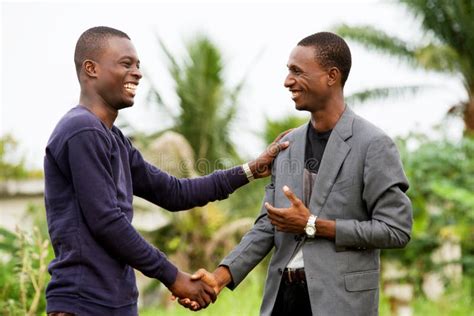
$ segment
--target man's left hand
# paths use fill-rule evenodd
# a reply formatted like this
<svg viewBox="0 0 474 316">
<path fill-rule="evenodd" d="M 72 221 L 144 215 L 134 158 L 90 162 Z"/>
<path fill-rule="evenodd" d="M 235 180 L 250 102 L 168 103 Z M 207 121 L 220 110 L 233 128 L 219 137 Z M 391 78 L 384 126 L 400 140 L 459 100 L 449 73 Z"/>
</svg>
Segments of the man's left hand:
<svg viewBox="0 0 474 316">
<path fill-rule="evenodd" d="M 279 231 L 298 234 L 303 233 L 310 215 L 310 212 L 300 199 L 298 199 L 288 186 L 284 186 L 283 189 L 284 193 L 291 203 L 291 206 L 288 208 L 277 208 L 268 203 L 265 203 L 265 206 L 268 212 L 268 216 L 271 222 L 276 228 Z"/>
</svg>

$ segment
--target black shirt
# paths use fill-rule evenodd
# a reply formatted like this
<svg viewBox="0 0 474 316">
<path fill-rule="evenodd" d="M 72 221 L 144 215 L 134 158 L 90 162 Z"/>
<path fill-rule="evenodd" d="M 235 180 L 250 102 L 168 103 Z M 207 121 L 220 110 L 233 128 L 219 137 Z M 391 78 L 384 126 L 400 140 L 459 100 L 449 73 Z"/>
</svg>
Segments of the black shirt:
<svg viewBox="0 0 474 316">
<path fill-rule="evenodd" d="M 309 121 L 309 125 L 307 133 L 307 138 L 305 150 L 305 168 L 314 173 L 318 173 L 319 168 L 323 155 L 326 146 L 332 130 L 330 130 L 323 132 L 317 132 Z"/>
</svg>

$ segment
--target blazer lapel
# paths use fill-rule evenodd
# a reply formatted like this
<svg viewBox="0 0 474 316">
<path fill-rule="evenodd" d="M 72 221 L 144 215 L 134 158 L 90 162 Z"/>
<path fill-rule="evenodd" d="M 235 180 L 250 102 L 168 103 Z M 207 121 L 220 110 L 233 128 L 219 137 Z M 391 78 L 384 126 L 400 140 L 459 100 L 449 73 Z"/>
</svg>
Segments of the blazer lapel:
<svg viewBox="0 0 474 316">
<path fill-rule="evenodd" d="M 290 188 L 299 199 L 303 200 L 303 177 L 304 163 L 306 140 L 307 131 L 309 124 L 305 124 L 297 128 L 293 133 L 294 137 L 292 142 L 290 141 L 289 153 L 288 158 L 290 159 L 282 164 L 283 171 L 282 169 L 283 174 L 287 174 L 286 180 L 282 181 L 282 186 L 287 184 Z M 285 198 L 285 207 L 288 207 L 290 204 L 289 200 Z M 277 190 L 282 190 L 281 186 L 280 188 Z"/>
<path fill-rule="evenodd" d="M 339 120 L 329 138 L 313 188 L 310 200 L 310 208 L 315 215 L 318 215 L 323 207 L 340 169 L 351 148 L 345 141 L 352 136 L 352 125 L 354 118 L 354 113 L 346 105 L 346 109 Z"/>
</svg>

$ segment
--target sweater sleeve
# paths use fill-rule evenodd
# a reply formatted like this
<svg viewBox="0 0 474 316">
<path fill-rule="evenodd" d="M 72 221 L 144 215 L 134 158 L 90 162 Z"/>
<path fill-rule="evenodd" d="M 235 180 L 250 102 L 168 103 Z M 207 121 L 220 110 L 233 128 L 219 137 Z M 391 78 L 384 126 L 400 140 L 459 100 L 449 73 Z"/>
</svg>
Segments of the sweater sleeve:
<svg viewBox="0 0 474 316">
<path fill-rule="evenodd" d="M 102 131 L 88 130 L 79 133 L 68 140 L 68 157 L 73 185 L 85 222 L 95 239 L 106 249 L 126 263 L 150 277 L 158 279 L 168 286 L 175 282 L 178 269 L 168 260 L 164 254 L 150 244 L 135 230 L 118 205 L 116 185 L 113 179 L 109 149 L 111 145 L 108 138 Z"/>
<path fill-rule="evenodd" d="M 146 162 L 138 150 L 130 145 L 130 160 L 133 183 L 134 194 L 143 198 L 170 211 L 176 211 L 189 209 L 198 206 L 202 206 L 212 201 L 225 199 L 237 189 L 248 182 L 247 178 L 241 166 L 239 166 L 225 170 L 218 170 L 209 175 L 195 178 L 176 178 Z"/>
</svg>

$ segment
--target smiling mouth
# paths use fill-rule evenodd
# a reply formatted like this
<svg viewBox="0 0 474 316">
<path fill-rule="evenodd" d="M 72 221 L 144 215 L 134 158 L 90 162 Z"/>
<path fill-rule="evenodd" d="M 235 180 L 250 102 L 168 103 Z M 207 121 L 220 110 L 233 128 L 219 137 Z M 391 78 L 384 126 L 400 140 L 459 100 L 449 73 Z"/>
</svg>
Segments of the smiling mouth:
<svg viewBox="0 0 474 316">
<path fill-rule="evenodd" d="M 293 100 L 300 96 L 301 95 L 301 91 L 294 90 L 289 92 L 291 92 L 291 97 Z"/>
<path fill-rule="evenodd" d="M 124 84 L 124 86 L 125 90 L 134 96 L 135 96 L 137 87 L 137 84 L 131 83 L 128 83 Z"/>
</svg>

